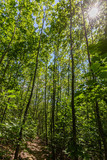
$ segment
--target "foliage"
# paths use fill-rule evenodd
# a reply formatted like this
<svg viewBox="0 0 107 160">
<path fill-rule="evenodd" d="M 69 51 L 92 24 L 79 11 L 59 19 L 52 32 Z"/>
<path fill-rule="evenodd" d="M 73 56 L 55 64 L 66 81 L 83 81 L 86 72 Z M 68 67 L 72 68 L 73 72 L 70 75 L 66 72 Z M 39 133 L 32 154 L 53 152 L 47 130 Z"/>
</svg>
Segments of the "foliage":
<svg viewBox="0 0 107 160">
<path fill-rule="evenodd" d="M 104 142 L 107 143 L 107 94 L 107 42 L 106 33 L 105 10 L 106 2 L 98 2 L 100 12 L 95 21 L 87 18 L 89 4 L 92 7 L 94 1 L 83 1 L 84 11 L 84 17 L 80 0 L 75 0 L 71 1 L 71 14 L 70 11 L 70 1 L 66 0 L 60 0 L 56 4 L 53 0 L 49 1 L 41 0 L 34 1 L 36 0 L 29 1 L 13 0 L 0 2 L 0 139 L 2 145 L 9 144 L 15 149 L 18 143 L 22 146 L 27 141 L 33 139 L 37 136 L 41 137 L 49 146 L 51 151 L 55 153 L 56 159 L 60 159 L 75 158 L 75 149 L 76 151 L 76 155 L 81 159 L 104 159 L 105 147 Z M 72 88 L 72 68 L 73 66 L 71 54 L 71 49 L 74 60 L 74 102 L 76 122 L 75 124 L 76 130 L 76 149 L 73 142 L 73 128 L 72 93 L 73 93 Z M 70 45 L 71 41 L 70 34 L 70 19 L 72 13 L 72 24 L 71 28 L 72 40 L 72 49 Z M 104 140 L 99 131 L 99 119 L 102 127 L 102 132 L 104 132 Z M 22 140 L 19 142 L 19 136 L 21 128 L 23 129 L 22 134 Z M 90 64 L 88 63 L 87 52 L 88 50 L 90 54 Z M 28 103 L 29 103 L 29 108 L 25 117 L 26 107 Z M 36 81 L 34 81 L 35 67 L 36 65 Z M 96 112 L 96 104 L 98 103 L 98 112 Z M 32 87 L 33 85 L 33 90 L 32 97 L 31 95 Z M 29 97 L 31 96 L 31 101 L 29 102 Z M 25 123 L 23 123 L 24 117 L 25 119 Z"/>
</svg>

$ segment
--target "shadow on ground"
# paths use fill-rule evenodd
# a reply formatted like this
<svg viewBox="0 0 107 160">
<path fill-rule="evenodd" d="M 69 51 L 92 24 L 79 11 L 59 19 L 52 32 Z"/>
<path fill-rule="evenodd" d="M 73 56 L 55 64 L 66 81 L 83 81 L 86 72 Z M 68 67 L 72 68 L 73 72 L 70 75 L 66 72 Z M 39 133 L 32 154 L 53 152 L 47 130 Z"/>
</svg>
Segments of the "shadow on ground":
<svg viewBox="0 0 107 160">
<path fill-rule="evenodd" d="M 21 152 L 19 156 L 20 158 L 20 160 L 22 159 L 29 160 L 51 160 L 50 156 L 49 158 L 50 154 L 46 147 L 45 146 L 38 137 L 36 139 L 31 142 L 27 142 L 27 145 L 25 150 Z"/>
</svg>

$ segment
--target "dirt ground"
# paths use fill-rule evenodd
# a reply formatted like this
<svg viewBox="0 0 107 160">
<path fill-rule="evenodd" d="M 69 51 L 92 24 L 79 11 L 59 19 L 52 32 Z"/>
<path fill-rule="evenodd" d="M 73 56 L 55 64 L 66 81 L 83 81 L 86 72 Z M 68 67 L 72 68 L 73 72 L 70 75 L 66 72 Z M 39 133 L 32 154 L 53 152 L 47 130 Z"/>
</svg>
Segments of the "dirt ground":
<svg viewBox="0 0 107 160">
<path fill-rule="evenodd" d="M 48 150 L 44 143 L 37 137 L 35 137 L 37 138 L 31 141 L 28 141 L 24 150 L 23 150 L 19 153 L 19 157 L 18 160 L 51 160 L 49 151 Z M 3 151 L 5 152 L 3 153 L 5 153 L 3 157 L 0 157 L 0 160 L 13 160 L 14 158 L 14 152 L 9 145 L 6 146 L 0 145 L 0 150 Z"/>
<path fill-rule="evenodd" d="M 49 150 L 48 152 L 45 146 L 38 137 L 36 139 L 31 142 L 27 142 L 27 146 L 26 150 L 25 150 L 21 152 L 19 157 L 21 158 L 19 159 L 34 160 L 48 160 L 49 158 Z"/>
</svg>

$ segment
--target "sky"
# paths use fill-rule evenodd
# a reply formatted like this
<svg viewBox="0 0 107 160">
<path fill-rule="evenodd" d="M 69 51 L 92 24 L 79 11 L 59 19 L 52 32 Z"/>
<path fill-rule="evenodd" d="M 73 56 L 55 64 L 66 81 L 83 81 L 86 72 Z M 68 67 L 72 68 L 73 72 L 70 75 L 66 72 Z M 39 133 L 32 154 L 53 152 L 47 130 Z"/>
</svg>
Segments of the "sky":
<svg viewBox="0 0 107 160">
<path fill-rule="evenodd" d="M 59 0 L 55 0 L 55 4 L 58 3 Z"/>
</svg>

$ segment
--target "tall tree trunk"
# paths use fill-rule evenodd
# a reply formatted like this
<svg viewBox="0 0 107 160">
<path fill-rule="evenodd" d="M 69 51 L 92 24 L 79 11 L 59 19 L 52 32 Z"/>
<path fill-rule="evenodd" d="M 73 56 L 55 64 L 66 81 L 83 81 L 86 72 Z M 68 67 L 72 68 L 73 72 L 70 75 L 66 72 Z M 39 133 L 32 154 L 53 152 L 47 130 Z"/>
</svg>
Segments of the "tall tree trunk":
<svg viewBox="0 0 107 160">
<path fill-rule="evenodd" d="M 105 160 L 107 160 L 107 148 L 106 137 L 104 133 L 104 130 L 102 126 L 100 115 L 99 110 L 98 101 L 96 100 L 95 106 L 95 110 L 96 120 L 99 132 L 100 135 L 104 146 Z M 91 62 L 89 50 L 88 40 L 86 27 L 85 22 L 84 10 L 83 6 L 81 6 L 82 8 L 83 20 L 85 35 L 87 48 L 88 58 L 89 64 L 91 68 Z M 96 80 L 96 79 L 92 70 L 91 69 L 92 75 L 94 80 Z"/>
<path fill-rule="evenodd" d="M 56 50 L 57 55 L 57 59 L 56 64 L 57 64 L 56 69 L 57 67 L 57 73 L 56 73 L 58 78 L 57 79 L 57 87 L 55 88 L 58 88 L 56 95 L 57 95 L 56 100 L 56 123 L 58 120 L 58 115 L 59 101 L 59 93 L 60 81 L 59 83 L 60 77 L 60 66 L 58 57 L 59 45 L 59 40 L 58 38 L 57 47 L 57 52 Z"/>
<path fill-rule="evenodd" d="M 85 22 L 84 10 L 83 5 L 81 5 L 83 18 L 83 22 L 85 34 L 86 43 L 88 56 L 88 61 L 91 68 L 91 61 L 90 57 L 89 48 L 88 40 L 86 27 Z"/>
<path fill-rule="evenodd" d="M 31 76 L 30 82 L 27 89 L 26 94 L 24 97 L 24 99 L 22 103 L 19 105 L 23 108 L 19 109 L 19 117 L 21 121 L 22 115 L 22 113 L 24 109 L 25 103 L 26 105 L 26 100 L 29 92 L 32 80 L 32 78 Z M 21 100 L 22 102 L 22 97 Z M 23 96 L 23 95 L 22 94 L 22 96 Z"/>
<path fill-rule="evenodd" d="M 89 24 L 91 29 L 91 35 L 92 45 L 93 43 L 93 38 L 92 29 L 93 29 L 90 18 L 88 15 Z"/>
<path fill-rule="evenodd" d="M 68 68 L 68 98 L 70 94 L 70 58 L 69 56 Z"/>
<path fill-rule="evenodd" d="M 72 13 L 71 4 L 71 0 L 70 1 L 70 48 L 71 46 L 70 50 L 72 62 L 72 99 L 71 103 L 72 111 L 72 119 L 73 123 L 72 121 L 73 125 L 73 138 L 74 152 L 74 160 L 78 160 L 78 156 L 76 155 L 77 153 L 76 136 L 76 118 L 75 113 L 74 98 L 74 59 L 72 49 L 73 45 L 72 36 Z"/>
<path fill-rule="evenodd" d="M 98 101 L 96 101 L 95 110 L 96 115 L 96 119 L 99 131 L 100 135 L 101 136 L 104 147 L 105 156 L 105 160 L 107 160 L 107 147 L 106 138 L 102 125 L 100 116 L 99 111 Z"/>
<path fill-rule="evenodd" d="M 53 91 L 52 104 L 52 159 L 55 160 L 55 153 L 54 142 L 55 128 L 55 103 L 56 89 L 56 79 L 55 81 L 56 74 L 55 76 L 56 72 L 55 70 L 56 64 L 56 56 L 54 51 L 54 65 L 53 78 Z"/>
<path fill-rule="evenodd" d="M 36 76 L 38 64 L 38 58 L 40 50 L 41 42 L 42 35 L 44 23 L 45 15 L 43 18 L 43 22 L 41 30 L 39 44 L 37 54 L 35 68 L 33 79 L 33 82 L 30 95 L 28 102 L 26 106 L 26 107 L 23 118 L 21 127 L 19 132 L 18 145 L 17 143 L 15 154 L 14 159 L 17 160 L 20 146 L 20 143 L 22 139 L 23 126 L 25 123 L 27 114 L 30 104 L 33 93 L 34 87 Z"/>
<path fill-rule="evenodd" d="M 35 98 L 33 112 L 33 118 L 34 120 L 36 116 L 36 119 L 38 119 L 37 115 L 38 117 L 38 89 L 39 81 L 39 77 L 37 81 L 36 79 L 36 85 L 37 83 L 36 89 Z M 36 112 L 35 113 L 35 111 L 36 111 Z M 36 115 L 35 116 L 35 114 L 36 114 Z"/>
<path fill-rule="evenodd" d="M 59 63 L 59 61 L 57 61 L 58 67 L 58 88 L 57 95 L 56 108 L 56 123 L 58 121 L 58 117 L 59 105 L 60 99 L 59 101 L 60 97 L 60 89 L 59 91 L 60 85 L 60 74 L 59 69 L 60 71 L 59 66 L 60 68 Z"/>
<path fill-rule="evenodd" d="M 46 138 L 46 146 L 48 142 L 47 135 L 47 60 L 46 62 L 46 67 L 45 80 L 45 130 L 46 136 L 45 134 Z"/>
</svg>

